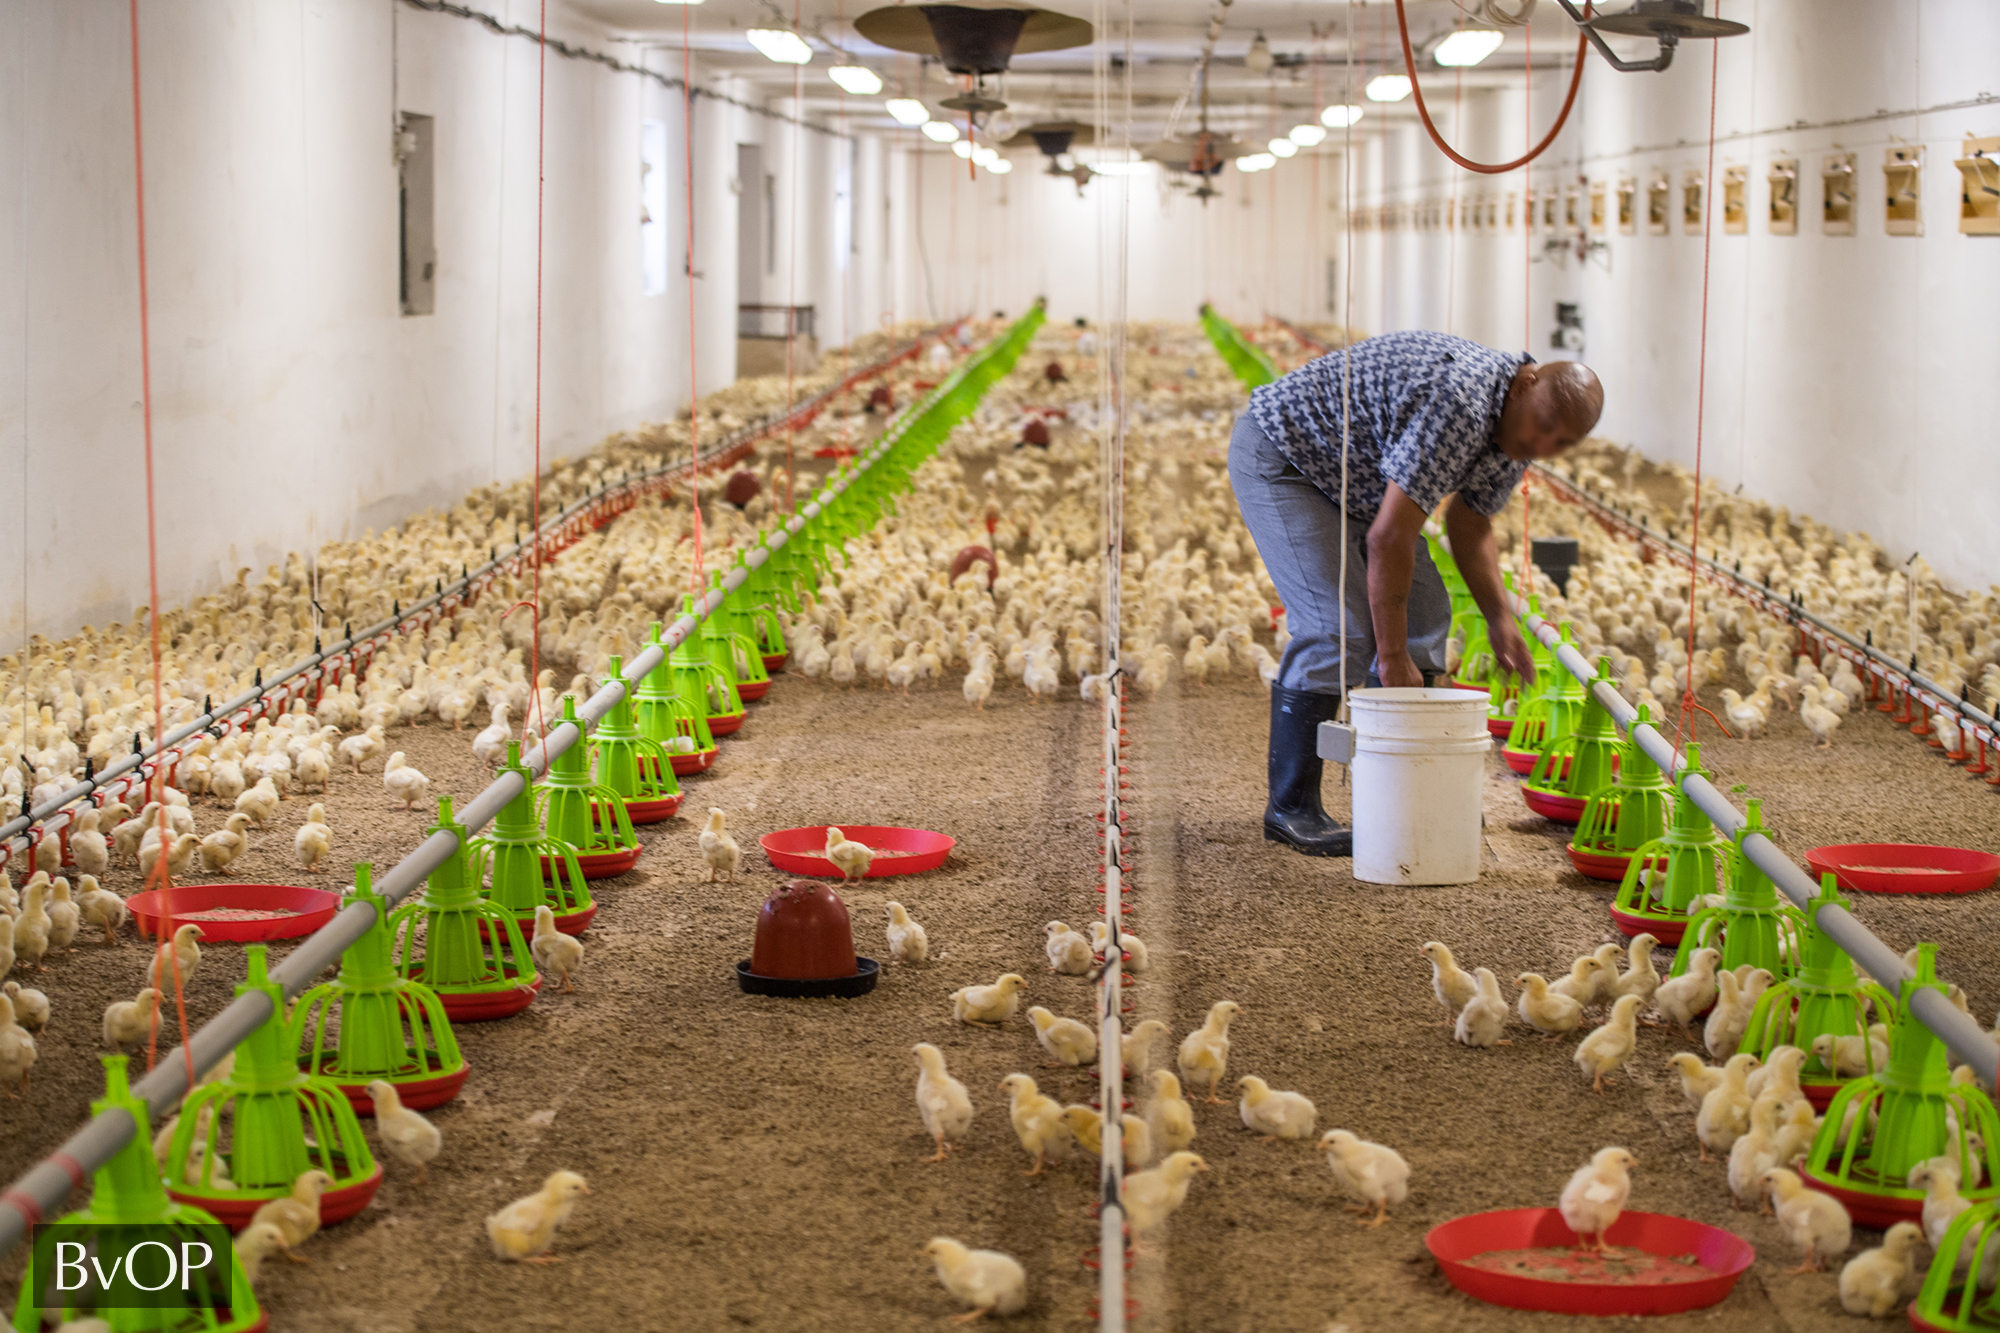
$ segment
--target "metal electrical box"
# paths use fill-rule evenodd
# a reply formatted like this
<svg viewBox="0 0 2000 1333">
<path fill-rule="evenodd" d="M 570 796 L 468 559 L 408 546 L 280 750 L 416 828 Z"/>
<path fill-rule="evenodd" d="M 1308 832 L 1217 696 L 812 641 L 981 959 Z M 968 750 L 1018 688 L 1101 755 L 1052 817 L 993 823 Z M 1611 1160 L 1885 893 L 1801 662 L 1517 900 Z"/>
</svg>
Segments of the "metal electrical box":
<svg viewBox="0 0 2000 1333">
<path fill-rule="evenodd" d="M 433 116 L 404 112 L 400 118 L 394 149 L 399 170 L 400 308 L 403 315 L 426 315 L 434 312 L 437 262 L 434 226 L 434 189 Z"/>
</svg>

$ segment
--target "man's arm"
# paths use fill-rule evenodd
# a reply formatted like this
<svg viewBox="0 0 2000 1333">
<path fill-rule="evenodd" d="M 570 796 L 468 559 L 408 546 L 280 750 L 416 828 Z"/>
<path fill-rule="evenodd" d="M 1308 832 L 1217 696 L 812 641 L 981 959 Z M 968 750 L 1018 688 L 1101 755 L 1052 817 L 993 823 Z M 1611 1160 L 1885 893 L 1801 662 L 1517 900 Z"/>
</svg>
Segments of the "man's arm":
<svg viewBox="0 0 2000 1333">
<path fill-rule="evenodd" d="M 1426 513 L 1392 481 L 1367 535 L 1367 588 L 1377 650 L 1379 676 L 1386 687 L 1422 686 L 1422 674 L 1410 658 L 1407 643 L 1407 609 L 1415 562 L 1415 543 L 1420 540 Z"/>
<path fill-rule="evenodd" d="M 1490 520 L 1454 494 L 1446 508 L 1445 529 L 1458 571 L 1486 620 L 1490 643 L 1499 662 L 1505 669 L 1520 675 L 1525 683 L 1533 683 L 1535 675 L 1532 657 L 1510 609 L 1506 606 L 1505 592 Z"/>
</svg>

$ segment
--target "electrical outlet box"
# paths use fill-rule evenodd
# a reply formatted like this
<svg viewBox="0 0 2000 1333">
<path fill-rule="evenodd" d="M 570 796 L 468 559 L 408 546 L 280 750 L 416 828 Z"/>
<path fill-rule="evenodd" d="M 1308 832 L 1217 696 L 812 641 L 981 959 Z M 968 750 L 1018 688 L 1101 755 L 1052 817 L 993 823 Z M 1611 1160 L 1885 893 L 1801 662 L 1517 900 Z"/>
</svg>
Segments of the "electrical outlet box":
<svg viewBox="0 0 2000 1333">
<path fill-rule="evenodd" d="M 1636 199 L 1637 190 L 1635 178 L 1621 177 L 1617 185 L 1617 227 L 1620 234 L 1635 235 L 1637 218 Z"/>
<path fill-rule="evenodd" d="M 1726 166 L 1723 181 L 1723 230 L 1728 234 L 1746 234 L 1748 230 L 1748 167 L 1743 165 Z"/>
<path fill-rule="evenodd" d="M 1505 228 L 1509 233 L 1515 229 L 1517 204 L 1517 194 L 1511 191 L 1506 194 L 1505 205 Z"/>
<path fill-rule="evenodd" d="M 1538 228 L 1538 204 L 1542 193 L 1531 186 L 1525 191 L 1523 213 L 1524 229 L 1531 232 Z"/>
<path fill-rule="evenodd" d="M 1682 217 L 1684 234 L 1699 235 L 1703 233 L 1703 219 L 1705 178 L 1702 170 L 1688 169 L 1683 172 L 1683 190 Z"/>
<path fill-rule="evenodd" d="M 434 221 L 434 189 L 433 116 L 403 112 L 393 150 L 398 167 L 399 307 L 404 316 L 434 314 L 437 267 Z"/>
<path fill-rule="evenodd" d="M 1777 158 L 1771 162 L 1768 178 L 1770 192 L 1769 203 L 1769 232 L 1778 235 L 1793 235 L 1797 233 L 1798 217 L 1798 160 L 1794 158 Z"/>
<path fill-rule="evenodd" d="M 1827 235 L 1855 235 L 1856 177 L 1856 158 L 1853 152 L 1833 152 L 1824 157 L 1821 172 L 1823 192 L 1822 216 L 1823 233 Z"/>
<path fill-rule="evenodd" d="M 1351 764 L 1355 751 L 1355 733 L 1352 725 L 1333 721 L 1319 723 L 1316 745 L 1318 758 L 1342 764 Z"/>
<path fill-rule="evenodd" d="M 1558 192 L 1552 188 L 1544 192 L 1541 220 L 1544 230 L 1554 230 L 1557 225 Z"/>
<path fill-rule="evenodd" d="M 1670 228 L 1670 187 L 1667 175 L 1661 173 L 1652 178 L 1648 186 L 1647 199 L 1647 225 L 1649 234 L 1659 236 L 1667 235 Z"/>
<path fill-rule="evenodd" d="M 1960 233 L 1970 235 L 2000 235 L 2000 136 L 1983 138 L 1966 137 L 1962 145 L 1962 156 L 1954 161 L 1961 175 Z"/>
<path fill-rule="evenodd" d="M 1890 147 L 1885 152 L 1884 168 L 1886 192 L 1885 209 L 1885 229 L 1888 235 L 1916 236 L 1922 234 L 1922 216 L 1921 201 L 1923 148 L 1920 144 Z"/>
<path fill-rule="evenodd" d="M 1582 210 L 1582 192 L 1579 186 L 1572 184 L 1566 188 L 1564 198 L 1564 228 L 1571 231 L 1579 230 L 1583 225 Z"/>
<path fill-rule="evenodd" d="M 1590 228 L 1593 232 L 1602 233 L 1607 229 L 1607 186 L 1603 180 L 1592 181 L 1589 187 L 1589 212 Z"/>
</svg>

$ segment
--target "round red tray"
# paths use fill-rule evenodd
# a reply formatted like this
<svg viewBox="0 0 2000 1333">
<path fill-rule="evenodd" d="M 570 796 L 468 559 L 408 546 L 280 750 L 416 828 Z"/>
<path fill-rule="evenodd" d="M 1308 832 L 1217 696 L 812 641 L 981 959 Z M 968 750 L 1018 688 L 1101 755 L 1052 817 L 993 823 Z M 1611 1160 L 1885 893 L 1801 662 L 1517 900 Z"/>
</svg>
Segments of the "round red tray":
<svg viewBox="0 0 2000 1333">
<path fill-rule="evenodd" d="M 300 937 L 312 933 L 339 912 L 339 895 L 326 890 L 284 885 L 204 883 L 180 885 L 137 893 L 126 900 L 141 932 L 156 939 L 171 934 L 182 924 L 195 924 L 201 928 L 203 942 L 256 942 Z M 263 917 L 216 920 L 202 920 L 197 914 L 217 909 L 226 909 L 272 913 Z"/>
<path fill-rule="evenodd" d="M 1631 859 L 1630 854 L 1611 854 L 1580 851 L 1573 846 L 1567 846 L 1566 851 L 1575 869 L 1587 877 L 1603 881 L 1617 882 L 1622 879 Z"/>
<path fill-rule="evenodd" d="M 905 853 L 897 856 L 877 856 L 866 873 L 866 879 L 923 872 L 942 866 L 955 844 L 954 838 L 936 832 L 892 826 L 839 825 L 846 837 L 876 850 Z M 828 826 L 814 826 L 776 831 L 762 836 L 758 842 L 772 863 L 782 872 L 839 879 L 841 872 L 822 855 Z"/>
<path fill-rule="evenodd" d="M 1963 894 L 1985 890 L 2000 876 L 2000 855 L 1971 849 L 1908 843 L 1860 843 L 1830 845 L 1809 849 L 1804 855 L 1815 874 L 1834 873 L 1843 889 L 1886 894 Z"/>
<path fill-rule="evenodd" d="M 542 979 L 538 974 L 536 980 L 526 986 L 516 986 L 500 990 L 457 993 L 438 991 L 438 997 L 450 1021 L 454 1024 L 499 1020 L 519 1013 L 535 1001 L 542 987 Z M 412 979 L 420 979 L 413 970 Z"/>
<path fill-rule="evenodd" d="M 239 1232 L 248 1226 L 259 1208 L 282 1194 L 265 1197 L 240 1198 L 208 1196 L 169 1187 L 167 1194 L 178 1202 L 200 1208 L 209 1213 L 233 1232 Z M 365 1208 L 375 1195 L 384 1177 L 384 1167 L 378 1162 L 372 1174 L 350 1186 L 324 1193 L 320 1201 L 321 1226 L 330 1226 L 349 1219 Z"/>
<path fill-rule="evenodd" d="M 1579 1240 L 1555 1208 L 1526 1208 L 1471 1215 L 1438 1225 L 1427 1234 L 1425 1243 L 1449 1282 L 1462 1292 L 1488 1303 L 1517 1309 L 1598 1316 L 1674 1314 L 1707 1307 L 1723 1300 L 1757 1256 L 1750 1244 L 1724 1229 L 1673 1216 L 1627 1211 L 1604 1236 L 1610 1245 L 1665 1257 L 1693 1256 L 1715 1275 L 1703 1280 L 1667 1285 L 1624 1285 L 1608 1283 L 1549 1281 L 1471 1267 L 1467 1261 L 1494 1250 L 1575 1247 Z"/>
<path fill-rule="evenodd" d="M 773 673 L 780 671 L 788 661 L 789 655 L 788 651 L 772 654 L 761 654 L 761 659 L 766 670 Z"/>
<path fill-rule="evenodd" d="M 704 772 L 713 765 L 719 754 L 719 747 L 712 746 L 707 749 L 691 753 L 675 753 L 671 760 L 674 773 L 678 776 L 688 776 Z"/>
<path fill-rule="evenodd" d="M 1798 1174 L 1809 1187 L 1837 1198 L 1847 1209 L 1853 1221 L 1859 1226 L 1885 1230 L 1901 1220 L 1921 1222 L 1924 1197 L 1922 1191 L 1913 1191 L 1907 1198 L 1856 1189 L 1835 1183 L 1811 1171 L 1802 1161 L 1797 1168 Z"/>
<path fill-rule="evenodd" d="M 1523 785 L 1521 790 L 1524 801 L 1530 810 L 1554 821 L 1572 824 L 1579 823 L 1588 798 L 1570 796 Z"/>
<path fill-rule="evenodd" d="M 1532 771 L 1541 754 L 1536 751 L 1521 751 L 1504 745 L 1501 750 L 1501 756 L 1508 767 L 1517 774 L 1526 775 Z"/>
<path fill-rule="evenodd" d="M 747 711 L 734 714 L 710 716 L 707 720 L 710 731 L 713 736 L 722 736 L 732 734 L 741 727 L 747 715 Z"/>
<path fill-rule="evenodd" d="M 670 819 L 678 812 L 685 798 L 685 793 L 678 793 L 672 796 L 654 800 L 628 800 L 624 802 L 626 813 L 630 822 L 636 825 L 658 823 Z M 597 813 L 598 803 L 592 802 L 593 815 Z"/>
<path fill-rule="evenodd" d="M 769 679 L 762 681 L 744 683 L 738 686 L 738 696 L 746 702 L 753 702 L 762 700 L 770 691 L 772 683 Z"/>
<path fill-rule="evenodd" d="M 625 850 L 587 854 L 579 853 L 577 857 L 578 865 L 586 879 L 611 878 L 629 871 L 635 866 L 643 849 L 643 845 Z M 550 857 L 543 857 L 541 869 L 545 876 L 553 873 Z"/>
<path fill-rule="evenodd" d="M 426 1110 L 445 1104 L 457 1096 L 469 1073 L 469 1064 L 450 1074 L 428 1079 L 408 1081 L 390 1080 L 395 1086 L 402 1102 L 409 1109 Z M 366 1091 L 366 1081 L 354 1084 L 342 1083 L 335 1080 L 335 1084 L 347 1098 L 357 1115 L 371 1118 L 374 1113 L 373 1101 Z"/>
<path fill-rule="evenodd" d="M 1818 1114 L 1823 1114 L 1828 1106 L 1843 1084 L 1839 1081 L 1829 1082 L 1818 1082 L 1801 1079 L 1800 1084 L 1802 1092 Z"/>
<path fill-rule="evenodd" d="M 1486 723 L 1489 734 L 1494 737 L 1503 739 L 1509 737 L 1513 728 L 1513 720 L 1509 718 L 1494 718 L 1489 716 Z"/>
<path fill-rule="evenodd" d="M 1677 946 L 1682 939 L 1688 924 L 1688 920 L 1665 921 L 1632 913 L 1623 912 L 1614 906 L 1608 909 L 1620 931 L 1628 937 L 1635 937 L 1641 933 L 1650 933 L 1662 945 Z"/>
</svg>

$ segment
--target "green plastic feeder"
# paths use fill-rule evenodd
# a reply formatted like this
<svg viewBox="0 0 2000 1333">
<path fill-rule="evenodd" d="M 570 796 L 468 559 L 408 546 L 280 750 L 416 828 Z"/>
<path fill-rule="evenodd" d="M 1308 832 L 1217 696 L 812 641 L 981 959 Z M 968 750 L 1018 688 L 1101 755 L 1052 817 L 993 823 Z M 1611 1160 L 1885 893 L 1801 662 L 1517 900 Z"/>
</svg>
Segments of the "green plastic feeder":
<svg viewBox="0 0 2000 1333">
<path fill-rule="evenodd" d="M 1551 742 L 1537 758 L 1522 789 L 1525 802 L 1535 812 L 1558 822 L 1579 823 L 1591 795 L 1609 785 L 1616 771 L 1620 742 L 1611 714 L 1590 690 L 1586 690 L 1581 717 L 1575 730 Z M 1615 687 L 1608 658 L 1599 658 L 1595 683 Z"/>
<path fill-rule="evenodd" d="M 532 926 L 538 906 L 550 906 L 560 932 L 582 934 L 598 910 L 573 846 L 545 834 L 535 811 L 534 793 L 528 771 L 519 761 L 518 744 L 511 742 L 501 771 L 519 774 L 522 790 L 501 809 L 487 832 L 472 840 L 468 865 L 473 885 L 485 884 L 485 897 L 524 926 Z"/>
<path fill-rule="evenodd" d="M 709 769 L 720 752 L 707 725 L 705 709 L 693 706 L 675 687 L 675 668 L 665 658 L 640 681 L 635 704 L 635 719 L 640 735 L 667 748 L 674 774 L 685 777 Z M 662 625 L 656 621 L 650 627 L 647 645 L 660 647 L 666 653 Z"/>
<path fill-rule="evenodd" d="M 741 727 L 747 713 L 728 667 L 711 659 L 706 641 L 697 633 L 691 633 L 682 643 L 671 650 L 668 659 L 676 690 L 694 707 L 702 711 L 711 736 L 718 737 L 731 734 Z M 694 615 L 692 594 L 683 594 L 682 615 Z"/>
<path fill-rule="evenodd" d="M 1724 902 L 1692 914 L 1670 975 L 1682 975 L 1694 951 L 1712 946 L 1721 953 L 1720 967 L 1729 970 L 1748 965 L 1768 971 L 1776 981 L 1792 976 L 1801 953 L 1806 924 L 1802 911 L 1780 897 L 1771 879 L 1742 852 L 1742 844 L 1747 835 L 1764 832 L 1759 799 L 1747 802 L 1746 823 L 1734 833 L 1732 851 L 1724 861 Z"/>
<path fill-rule="evenodd" d="M 495 1020 L 519 1012 L 535 1000 L 542 982 L 516 916 L 480 894 L 468 830 L 455 822 L 449 796 L 439 799 L 438 823 L 428 832 L 450 832 L 457 840 L 458 850 L 429 876 L 425 893 L 395 909 L 390 918 L 390 930 L 397 943 L 397 969 L 404 978 L 422 983 L 436 993 L 452 1023 Z"/>
<path fill-rule="evenodd" d="M 1672 819 L 1663 836 L 1638 846 L 1626 867 L 1611 913 L 1620 930 L 1629 936 L 1648 932 L 1667 945 L 1678 945 L 1688 925 L 1692 907 L 1698 898 L 1718 892 L 1731 847 L 1693 801 L 1674 799 Z M 1686 745 L 1683 773 L 1708 777 L 1700 765 L 1699 744 Z"/>
<path fill-rule="evenodd" d="M 776 599 L 771 580 L 773 556 L 760 538 L 756 546 L 766 552 L 764 563 L 754 568 L 750 566 L 746 551 L 738 550 L 733 568 L 745 570 L 745 580 L 732 594 L 724 609 L 729 612 L 734 629 L 750 639 L 765 670 L 769 672 L 781 669 L 790 654 L 775 604 Z"/>
<path fill-rule="evenodd" d="M 355 1216 L 374 1196 L 383 1177 L 350 1101 L 333 1082 L 301 1071 L 288 1044 L 282 990 L 266 976 L 266 945 L 246 946 L 248 978 L 236 987 L 237 996 L 262 991 L 272 1002 L 271 1015 L 237 1047 L 231 1073 L 221 1081 L 200 1086 L 186 1097 L 166 1153 L 165 1171 L 170 1196 L 202 1208 L 236 1231 L 245 1228 L 261 1205 L 290 1193 L 299 1175 L 317 1169 L 332 1179 L 319 1204 L 323 1226 Z"/>
<path fill-rule="evenodd" d="M 1882 1072 L 1849 1080 L 1833 1097 L 1801 1171 L 1814 1186 L 1842 1200 L 1857 1224 L 1880 1228 L 1921 1217 L 1924 1191 L 1907 1185 L 1908 1172 L 1920 1163 L 1955 1152 L 1961 1162 L 1977 1156 L 1983 1166 L 1981 1187 L 1963 1190 L 1967 1198 L 1990 1199 L 2000 1190 L 2000 1119 L 1986 1093 L 1973 1084 L 1953 1084 L 1946 1046 L 1910 1013 L 1910 998 L 1920 988 L 1947 993 L 1934 971 L 1935 945 L 1921 944 L 1914 978 L 1901 983 L 1895 1004 L 1888 1066 Z M 1841 1129 L 1853 1119 L 1843 1145 Z"/>
<path fill-rule="evenodd" d="M 1993 1333 L 2000 1330 L 2000 1287 L 1990 1285 L 2000 1266 L 2000 1203 L 1990 1199 L 1961 1211 L 1937 1244 L 1919 1294 L 1907 1309 L 1909 1325 L 1926 1333 Z"/>
<path fill-rule="evenodd" d="M 671 753 L 658 742 L 644 738 L 637 725 L 634 706 L 629 692 L 605 714 L 591 737 L 592 767 L 598 784 L 614 792 L 630 823 L 657 823 L 672 817 L 681 806 L 683 795 L 674 774 Z M 609 659 L 609 675 L 621 678 L 623 661 L 616 654 Z M 605 817 L 601 805 L 593 804 L 593 814 L 601 824 Z"/>
<path fill-rule="evenodd" d="M 367 904 L 376 915 L 368 931 L 345 951 L 336 980 L 308 989 L 298 999 L 287 1026 L 289 1043 L 303 1069 L 332 1081 L 362 1115 L 371 1115 L 374 1109 L 365 1084 L 378 1078 L 394 1084 L 405 1105 L 418 1111 L 444 1104 L 457 1095 L 469 1071 L 441 1001 L 427 985 L 403 977 L 396 969 L 386 901 L 372 890 L 372 866 L 358 863 L 355 886 L 345 905 Z"/>
<path fill-rule="evenodd" d="M 720 595 L 720 600 L 713 611 L 701 622 L 698 632 L 702 642 L 702 650 L 713 664 L 730 675 L 739 699 L 745 703 L 760 700 L 769 690 L 771 682 L 756 643 L 739 629 L 731 604 L 737 594 L 722 590 L 723 570 L 710 570 L 710 593 Z"/>
<path fill-rule="evenodd" d="M 1552 744 L 1575 731 L 1580 724 L 1587 696 L 1582 682 L 1556 661 L 1553 652 L 1542 650 L 1548 665 L 1537 659 L 1538 693 L 1518 713 L 1501 757 L 1513 771 L 1525 775 L 1531 772 L 1538 757 Z M 1573 627 L 1566 621 L 1559 628 L 1561 645 L 1573 644 Z M 1539 648 L 1540 641 L 1530 636 Z"/>
<path fill-rule="evenodd" d="M 1630 735 L 1618 744 L 1616 778 L 1592 793 L 1586 801 L 1567 851 L 1576 870 L 1594 879 L 1621 881 L 1639 847 L 1663 837 L 1673 805 L 1673 792 L 1655 763 Z M 1633 726 L 1651 722 L 1648 706 L 1641 704 Z M 1665 862 L 1655 861 L 1656 871 Z"/>
<path fill-rule="evenodd" d="M 1872 1044 L 1865 1040 L 1870 1005 L 1887 1020 L 1897 1013 L 1895 1001 L 1881 985 L 1860 978 L 1850 958 L 1816 926 L 1818 909 L 1828 906 L 1848 907 L 1848 901 L 1838 893 L 1832 872 L 1822 875 L 1820 893 L 1806 917 L 1799 966 L 1793 977 L 1778 980 L 1760 995 L 1739 1048 L 1766 1060 L 1781 1046 L 1792 1045 L 1808 1053 L 1800 1077 L 1801 1087 L 1817 1110 L 1823 1111 L 1843 1081 L 1831 1067 L 1810 1052 L 1819 1036 L 1861 1037 L 1871 1075 L 1877 1072 L 1873 1067 Z"/>
<path fill-rule="evenodd" d="M 86 1230 L 71 1238 L 110 1244 L 120 1251 L 134 1239 L 128 1228 L 146 1228 L 144 1239 L 161 1239 L 159 1228 L 184 1229 L 190 1242 L 204 1239 L 191 1228 L 217 1225 L 217 1219 L 200 1208 L 170 1199 L 163 1185 L 153 1151 L 147 1106 L 130 1092 L 125 1055 L 100 1056 L 106 1072 L 106 1096 L 91 1103 L 96 1115 L 114 1109 L 126 1111 L 136 1128 L 131 1138 L 94 1176 L 92 1198 L 84 1208 L 57 1220 Z M 232 1247 L 226 1247 L 214 1266 L 216 1287 L 227 1272 L 230 1292 L 215 1292 L 217 1309 L 155 1309 L 97 1303 L 109 1294 L 93 1287 L 58 1298 L 47 1284 L 37 1293 L 24 1280 L 12 1324 L 17 1333 L 40 1333 L 51 1319 L 62 1323 L 100 1318 L 116 1333 L 255 1333 L 268 1325 Z M 204 1272 L 193 1280 L 207 1291 Z"/>
<path fill-rule="evenodd" d="M 586 878 L 606 878 L 630 871 L 636 863 L 642 849 L 617 792 L 592 780 L 587 737 L 552 759 L 535 793 L 535 810 L 547 835 L 575 850 L 575 859 Z M 565 696 L 560 722 L 582 728 L 573 697 Z"/>
<path fill-rule="evenodd" d="M 1535 695 L 1528 695 L 1526 686 L 1518 674 L 1504 669 L 1495 656 L 1488 677 L 1489 706 L 1488 713 L 1488 732 L 1499 738 L 1510 738 L 1524 711 L 1532 715 L 1543 711 Z M 1545 687 L 1548 681 L 1547 672 L 1553 668 L 1553 659 L 1537 635 L 1527 633 L 1523 625 L 1522 632 L 1535 668 L 1537 681 Z M 1530 613 L 1539 614 L 1539 597 L 1529 596 L 1528 601 Z M 1514 589 L 1512 574 L 1503 574 L 1503 580 L 1511 596 Z"/>
</svg>

